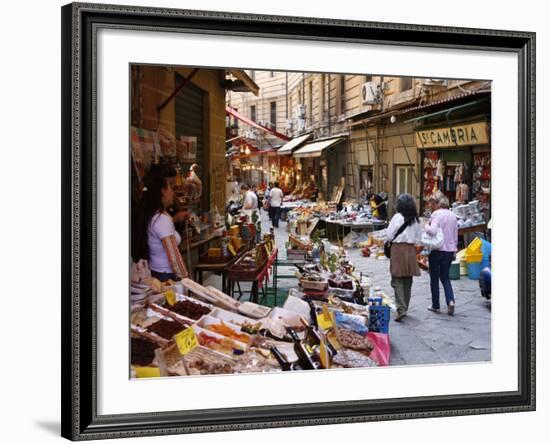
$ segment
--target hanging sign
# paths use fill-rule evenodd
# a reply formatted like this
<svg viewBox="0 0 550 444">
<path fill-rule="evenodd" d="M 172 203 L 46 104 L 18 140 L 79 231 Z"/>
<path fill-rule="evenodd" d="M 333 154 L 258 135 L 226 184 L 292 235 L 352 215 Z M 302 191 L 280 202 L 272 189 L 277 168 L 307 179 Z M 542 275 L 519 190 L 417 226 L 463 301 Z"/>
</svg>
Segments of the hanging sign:
<svg viewBox="0 0 550 444">
<path fill-rule="evenodd" d="M 416 131 L 415 136 L 417 148 L 441 148 L 489 144 L 489 128 L 487 122 L 480 122 L 471 124 L 457 125 L 448 127 L 428 129 L 424 130 Z"/>
</svg>

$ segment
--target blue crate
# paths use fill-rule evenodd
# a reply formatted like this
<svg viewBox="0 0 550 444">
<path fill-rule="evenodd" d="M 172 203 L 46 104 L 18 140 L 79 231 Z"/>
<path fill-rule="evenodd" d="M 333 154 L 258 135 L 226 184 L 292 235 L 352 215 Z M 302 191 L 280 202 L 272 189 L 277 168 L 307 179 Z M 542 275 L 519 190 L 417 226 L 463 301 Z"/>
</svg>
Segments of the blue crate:
<svg viewBox="0 0 550 444">
<path fill-rule="evenodd" d="M 389 333 L 390 313 L 390 307 L 386 306 L 372 305 L 374 306 L 369 306 L 369 323 L 368 327 L 370 332 L 384 333 Z"/>
</svg>

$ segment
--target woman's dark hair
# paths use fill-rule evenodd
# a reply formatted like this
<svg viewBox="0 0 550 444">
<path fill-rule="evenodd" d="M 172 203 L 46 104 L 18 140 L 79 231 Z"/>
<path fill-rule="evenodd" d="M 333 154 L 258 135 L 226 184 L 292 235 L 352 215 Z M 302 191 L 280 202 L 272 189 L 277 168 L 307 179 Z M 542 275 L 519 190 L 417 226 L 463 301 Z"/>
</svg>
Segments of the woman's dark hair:
<svg viewBox="0 0 550 444">
<path fill-rule="evenodd" d="M 396 204 L 396 211 L 402 214 L 404 218 L 406 223 L 411 223 L 414 221 L 419 222 L 418 214 L 414 197 L 407 193 L 403 193 L 397 197 Z"/>
<path fill-rule="evenodd" d="M 157 213 L 163 210 L 164 206 L 162 202 L 162 189 L 168 188 L 168 178 L 177 176 L 175 170 L 164 165 L 152 165 L 148 173 L 144 179 L 144 186 L 143 197 L 138 209 L 136 218 L 132 222 L 132 259 L 136 262 L 142 259 L 149 260 L 149 252 L 147 230 L 152 217 Z"/>
<path fill-rule="evenodd" d="M 274 184 L 275 189 L 276 188 L 279 188 L 279 182 L 276 181 Z"/>
</svg>

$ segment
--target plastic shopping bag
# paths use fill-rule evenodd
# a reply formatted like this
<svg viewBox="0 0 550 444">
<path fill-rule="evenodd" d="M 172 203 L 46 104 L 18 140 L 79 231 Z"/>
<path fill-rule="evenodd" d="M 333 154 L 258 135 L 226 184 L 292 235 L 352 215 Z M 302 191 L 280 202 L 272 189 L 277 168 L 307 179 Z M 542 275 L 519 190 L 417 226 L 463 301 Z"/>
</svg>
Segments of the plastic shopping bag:
<svg viewBox="0 0 550 444">
<path fill-rule="evenodd" d="M 429 234 L 425 231 L 422 232 L 421 244 L 431 249 L 436 250 L 440 249 L 443 245 L 444 241 L 442 229 L 439 227 L 434 235 Z"/>
</svg>

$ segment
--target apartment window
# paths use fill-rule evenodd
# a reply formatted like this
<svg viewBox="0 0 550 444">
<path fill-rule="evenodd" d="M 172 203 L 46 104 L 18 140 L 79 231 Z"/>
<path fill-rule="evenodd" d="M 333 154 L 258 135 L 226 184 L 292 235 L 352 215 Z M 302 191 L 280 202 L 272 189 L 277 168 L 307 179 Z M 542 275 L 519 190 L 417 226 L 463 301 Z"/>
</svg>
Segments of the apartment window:
<svg viewBox="0 0 550 444">
<path fill-rule="evenodd" d="M 250 117 L 252 121 L 256 121 L 256 105 L 252 105 L 251 107 L 250 105 Z"/>
<path fill-rule="evenodd" d="M 406 91 L 411 89 L 412 87 L 412 77 L 403 77 L 405 78 L 401 78 L 401 91 Z"/>
<path fill-rule="evenodd" d="M 412 194 L 413 180 L 413 167 L 406 165 L 397 165 L 395 168 L 395 186 L 394 184 L 395 191 L 395 195 L 397 196 L 403 193 L 407 193 Z"/>
<path fill-rule="evenodd" d="M 340 75 L 339 82 L 339 113 L 341 114 L 345 113 L 346 109 L 345 85 L 345 75 Z"/>
<path fill-rule="evenodd" d="M 276 129 L 277 115 L 276 106 L 276 102 L 270 102 L 270 121 L 273 129 Z"/>
<path fill-rule="evenodd" d="M 373 166 L 360 166 L 359 174 L 360 178 L 360 189 L 365 192 L 369 192 L 373 190 Z"/>
</svg>

